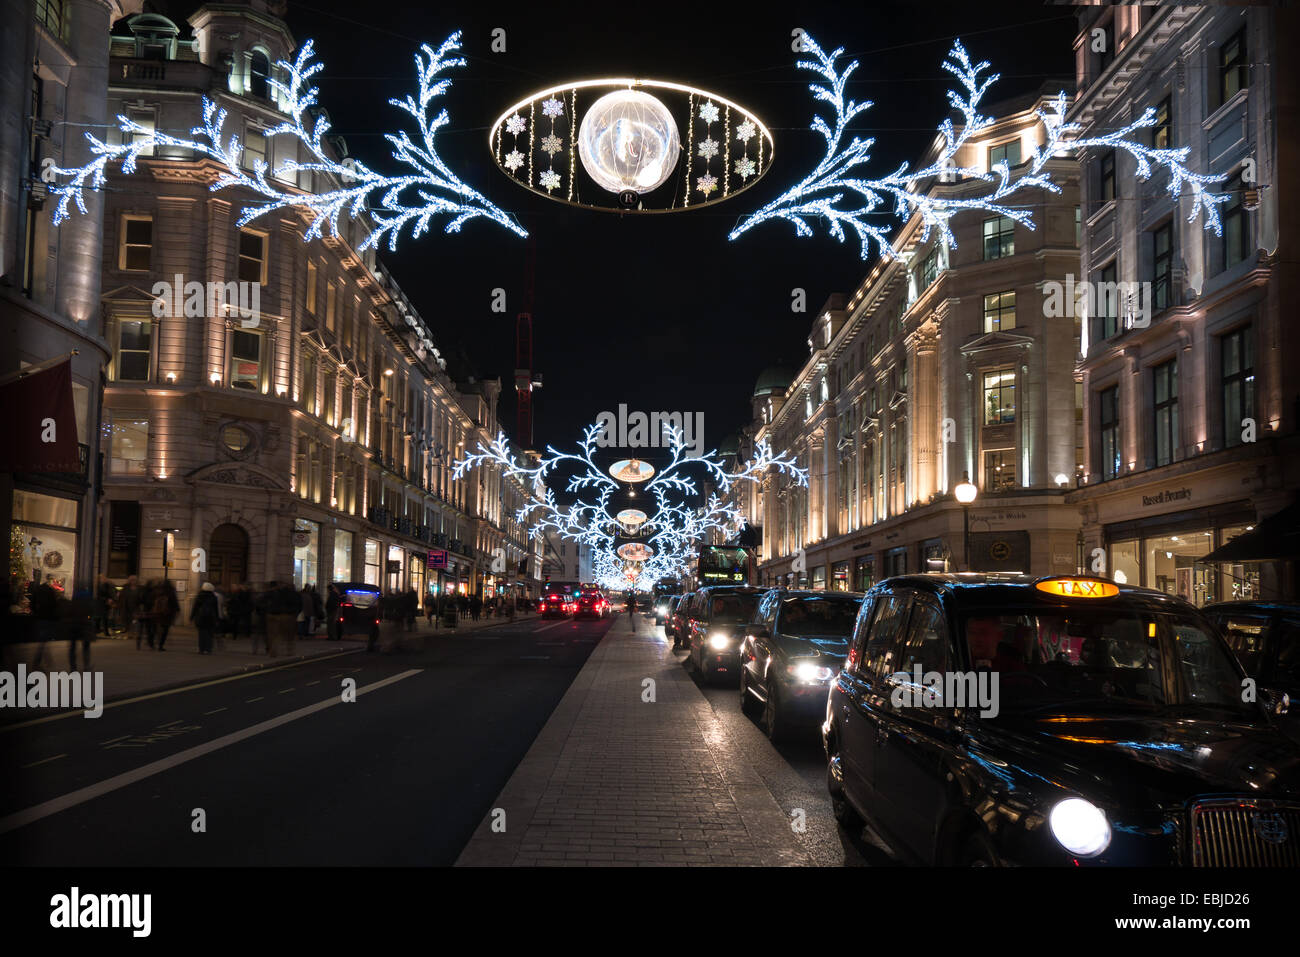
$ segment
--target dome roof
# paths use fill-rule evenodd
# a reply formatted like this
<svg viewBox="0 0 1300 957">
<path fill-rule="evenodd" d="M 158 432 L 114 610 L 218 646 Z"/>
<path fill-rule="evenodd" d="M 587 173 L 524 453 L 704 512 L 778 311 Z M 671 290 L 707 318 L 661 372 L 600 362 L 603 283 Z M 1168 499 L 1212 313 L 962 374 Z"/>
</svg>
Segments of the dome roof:
<svg viewBox="0 0 1300 957">
<path fill-rule="evenodd" d="M 753 394 L 755 398 L 785 392 L 794 379 L 796 373 L 783 367 L 770 367 L 761 372 L 756 382 Z"/>
<path fill-rule="evenodd" d="M 724 437 L 717 448 L 718 453 L 723 456 L 734 456 L 738 454 L 740 450 L 740 436 L 738 432 L 733 432 Z"/>
</svg>

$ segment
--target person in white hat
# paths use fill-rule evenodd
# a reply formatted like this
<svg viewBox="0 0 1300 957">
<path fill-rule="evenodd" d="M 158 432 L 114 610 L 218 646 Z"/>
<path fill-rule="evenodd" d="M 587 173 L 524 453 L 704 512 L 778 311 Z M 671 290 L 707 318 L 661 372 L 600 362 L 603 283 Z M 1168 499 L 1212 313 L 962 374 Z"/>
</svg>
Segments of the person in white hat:
<svg viewBox="0 0 1300 957">
<path fill-rule="evenodd" d="M 195 597 L 190 617 L 198 632 L 199 654 L 210 654 L 212 650 L 214 634 L 220 619 L 220 609 L 215 587 L 211 582 L 204 581 L 199 594 Z"/>
</svg>

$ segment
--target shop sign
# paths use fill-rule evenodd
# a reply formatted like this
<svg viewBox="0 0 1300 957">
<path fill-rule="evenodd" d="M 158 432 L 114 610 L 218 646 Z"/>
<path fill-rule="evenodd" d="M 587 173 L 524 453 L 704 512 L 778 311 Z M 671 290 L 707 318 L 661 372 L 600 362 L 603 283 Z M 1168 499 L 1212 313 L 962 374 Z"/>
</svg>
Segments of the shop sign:
<svg viewBox="0 0 1300 957">
<path fill-rule="evenodd" d="M 1180 501 L 1190 500 L 1192 496 L 1191 489 L 1185 487 L 1180 489 L 1165 489 L 1155 494 L 1142 496 L 1142 507 L 1148 507 Z"/>
</svg>

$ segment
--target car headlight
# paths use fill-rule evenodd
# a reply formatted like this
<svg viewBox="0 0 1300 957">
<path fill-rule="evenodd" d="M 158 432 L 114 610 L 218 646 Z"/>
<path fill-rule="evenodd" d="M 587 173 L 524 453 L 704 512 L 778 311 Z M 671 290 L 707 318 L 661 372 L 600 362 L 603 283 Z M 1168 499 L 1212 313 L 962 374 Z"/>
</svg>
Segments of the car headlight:
<svg viewBox="0 0 1300 957">
<path fill-rule="evenodd" d="M 1069 852 L 1080 857 L 1092 857 L 1104 852 L 1111 840 L 1112 832 L 1104 812 L 1087 800 L 1075 796 L 1061 801 L 1054 806 L 1049 814 L 1049 824 L 1054 837 Z"/>
<path fill-rule="evenodd" d="M 802 662 L 787 666 L 787 672 L 801 682 L 821 682 L 828 681 L 833 675 L 833 670 L 828 667 L 815 665 L 811 662 Z"/>
<path fill-rule="evenodd" d="M 713 633 L 708 639 L 710 647 L 716 650 L 722 650 L 727 648 L 732 642 L 732 636 L 724 633 Z"/>
</svg>

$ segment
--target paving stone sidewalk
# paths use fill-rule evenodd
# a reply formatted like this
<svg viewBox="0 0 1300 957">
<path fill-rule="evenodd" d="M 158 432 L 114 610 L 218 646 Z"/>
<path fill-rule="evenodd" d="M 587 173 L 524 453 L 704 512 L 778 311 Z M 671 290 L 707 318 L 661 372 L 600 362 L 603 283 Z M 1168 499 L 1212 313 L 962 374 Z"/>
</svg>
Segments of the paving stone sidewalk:
<svg viewBox="0 0 1300 957">
<path fill-rule="evenodd" d="M 792 832 L 791 822 L 739 747 L 732 741 L 707 701 L 647 618 L 620 615 L 588 660 L 492 807 L 505 810 L 505 832 L 493 832 L 490 812 L 459 857 L 457 866 L 533 866 L 803 865 L 813 863 Z M 655 702 L 643 701 L 646 678 L 654 679 Z"/>
</svg>

